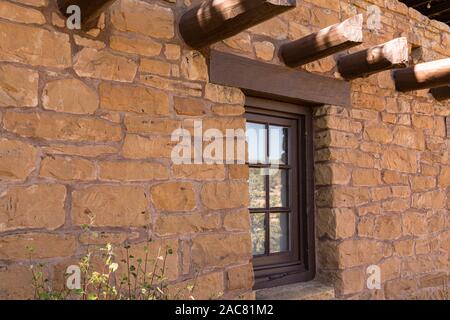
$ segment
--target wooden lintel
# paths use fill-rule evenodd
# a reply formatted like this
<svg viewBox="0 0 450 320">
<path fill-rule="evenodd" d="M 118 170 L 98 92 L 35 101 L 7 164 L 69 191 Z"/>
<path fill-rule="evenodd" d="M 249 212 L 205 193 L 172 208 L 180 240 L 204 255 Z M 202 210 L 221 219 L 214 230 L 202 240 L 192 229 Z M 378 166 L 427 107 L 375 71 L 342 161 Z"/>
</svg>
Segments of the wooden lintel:
<svg viewBox="0 0 450 320">
<path fill-rule="evenodd" d="M 450 58 L 424 63 L 408 68 L 397 70 L 394 71 L 393 76 L 395 82 L 396 90 L 402 92 L 433 88 L 443 86 L 450 84 Z"/>
<path fill-rule="evenodd" d="M 282 45 L 280 49 L 280 55 L 285 64 L 291 67 L 297 67 L 358 45 L 362 43 L 363 39 L 363 34 L 362 30 L 363 24 L 363 15 L 359 14 L 342 22 L 329 27 L 300 39 Z"/>
<path fill-rule="evenodd" d="M 351 87 L 349 82 L 307 72 L 300 70 L 296 70 L 285 67 L 258 61 L 230 54 L 212 50 L 210 56 L 209 76 L 212 83 L 227 86 L 240 88 L 246 93 L 250 95 L 288 102 L 313 105 L 328 104 L 337 105 L 347 107 L 351 105 L 350 91 Z"/>
<path fill-rule="evenodd" d="M 185 43 L 194 48 L 198 49 L 233 36 L 245 30 L 284 12 L 296 7 L 296 0 L 207 0 L 184 13 L 179 24 L 179 31 Z"/>
<path fill-rule="evenodd" d="M 58 7 L 62 14 L 66 16 L 68 15 L 67 8 L 72 5 L 75 5 L 79 7 L 81 12 L 81 23 L 83 29 L 88 29 L 95 26 L 98 19 L 102 12 L 107 11 L 105 10 L 117 0 L 57 0 Z"/>
<path fill-rule="evenodd" d="M 348 80 L 350 80 L 371 75 L 382 71 L 399 68 L 404 68 L 407 66 L 409 59 L 409 51 L 407 37 L 400 37 L 380 45 L 379 45 L 351 54 L 340 57 L 337 62 L 338 70 L 342 77 Z"/>
<path fill-rule="evenodd" d="M 430 90 L 430 94 L 438 101 L 442 101 L 450 99 L 450 85 L 446 85 L 448 86 L 436 87 L 438 88 L 433 88 Z"/>
</svg>

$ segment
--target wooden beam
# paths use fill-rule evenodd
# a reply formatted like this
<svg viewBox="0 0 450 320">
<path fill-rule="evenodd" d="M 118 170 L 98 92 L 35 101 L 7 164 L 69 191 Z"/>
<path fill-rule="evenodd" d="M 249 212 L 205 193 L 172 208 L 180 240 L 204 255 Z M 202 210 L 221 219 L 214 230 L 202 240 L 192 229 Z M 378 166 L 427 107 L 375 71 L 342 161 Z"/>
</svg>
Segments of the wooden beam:
<svg viewBox="0 0 450 320">
<path fill-rule="evenodd" d="M 348 107 L 351 106 L 350 90 L 351 86 L 349 82 L 316 74 L 306 72 L 302 70 L 296 70 L 285 67 L 258 61 L 230 54 L 212 50 L 210 54 L 209 76 L 212 83 L 227 86 L 240 88 L 247 94 L 254 96 L 292 103 L 313 105 L 330 104 Z"/>
<path fill-rule="evenodd" d="M 363 22 L 363 15 L 359 14 L 338 24 L 333 25 L 318 32 L 297 40 L 282 45 L 280 49 L 280 55 L 285 64 L 291 67 L 297 67 L 333 54 L 340 51 L 353 47 L 362 43 L 363 39 L 363 34 L 362 30 Z"/>
<path fill-rule="evenodd" d="M 383 44 L 366 49 L 355 53 L 340 57 L 337 62 L 338 70 L 342 77 L 348 80 L 364 77 L 383 71 L 393 69 L 406 67 L 409 60 L 409 54 L 407 37 L 400 37 Z"/>
<path fill-rule="evenodd" d="M 182 37 L 187 44 L 192 47 L 198 49 L 233 36 L 249 28 L 280 14 L 281 13 L 296 7 L 296 0 L 207 0 L 182 15 L 179 25 L 179 29 Z"/>
<path fill-rule="evenodd" d="M 450 84 L 450 58 L 419 64 L 409 68 L 397 70 L 394 71 L 393 76 L 395 82 L 396 90 L 402 92 L 433 88 Z"/>
<path fill-rule="evenodd" d="M 116 0 L 57 0 L 58 7 L 61 12 L 64 16 L 68 16 L 67 12 L 67 8 L 72 5 L 80 6 L 81 14 L 81 23 L 83 29 L 87 29 L 95 26 L 101 13 L 105 11 L 109 6 L 113 4 Z"/>
<path fill-rule="evenodd" d="M 433 88 L 430 91 L 431 95 L 438 101 L 443 101 L 449 99 L 450 99 L 450 85 L 449 85 L 441 87 Z"/>
</svg>

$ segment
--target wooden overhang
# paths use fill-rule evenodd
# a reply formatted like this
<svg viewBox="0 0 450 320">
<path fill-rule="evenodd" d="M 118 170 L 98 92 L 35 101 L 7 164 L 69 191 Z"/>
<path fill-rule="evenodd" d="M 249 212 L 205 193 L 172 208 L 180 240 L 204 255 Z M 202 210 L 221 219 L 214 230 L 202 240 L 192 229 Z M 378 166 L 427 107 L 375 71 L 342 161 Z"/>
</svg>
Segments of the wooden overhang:
<svg viewBox="0 0 450 320">
<path fill-rule="evenodd" d="M 223 52 L 213 50 L 210 52 L 209 67 L 209 72 L 210 82 L 215 84 L 240 88 L 248 95 L 279 100 L 287 102 L 304 104 L 309 105 L 320 105 L 324 104 L 337 105 L 347 107 L 351 106 L 351 86 L 349 82 L 329 77 L 306 72 L 301 70 L 296 70 L 286 67 L 262 62 Z"/>
<path fill-rule="evenodd" d="M 424 89 L 434 88 L 450 84 L 450 58 L 443 59 L 420 64 L 404 69 L 395 70 L 393 74 L 396 90 L 401 92 L 405 92 Z"/>
<path fill-rule="evenodd" d="M 433 88 L 430 90 L 430 94 L 438 101 L 443 101 L 449 99 L 450 99 L 450 85 L 447 85 L 445 86 Z"/>
<path fill-rule="evenodd" d="M 179 30 L 184 42 L 195 49 L 199 49 L 233 36 L 247 29 L 296 7 L 296 0 L 206 0 L 183 14 L 179 23 Z"/>
<path fill-rule="evenodd" d="M 429 17 L 430 19 L 434 19 L 445 23 L 450 26 L 450 0 L 399 0 L 410 7 L 414 8 L 420 12 L 424 15 Z"/>
<path fill-rule="evenodd" d="M 283 44 L 280 49 L 280 56 L 286 65 L 293 67 L 297 67 L 328 56 L 333 54 L 353 47 L 359 45 L 363 42 L 363 15 L 359 14 L 344 21 L 344 22 L 336 24 L 309 35 L 300 39 Z"/>
</svg>

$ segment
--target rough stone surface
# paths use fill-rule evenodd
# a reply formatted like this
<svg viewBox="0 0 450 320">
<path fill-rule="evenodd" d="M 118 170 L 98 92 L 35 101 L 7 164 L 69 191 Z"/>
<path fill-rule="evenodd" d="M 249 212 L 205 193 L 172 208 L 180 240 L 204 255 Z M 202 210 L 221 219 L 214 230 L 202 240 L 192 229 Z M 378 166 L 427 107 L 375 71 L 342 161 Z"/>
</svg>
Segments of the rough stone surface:
<svg viewBox="0 0 450 320">
<path fill-rule="evenodd" d="M 0 232 L 9 231 L 9 230 L 41 228 L 52 230 L 61 227 L 65 221 L 65 212 L 64 205 L 66 197 L 66 188 L 61 185 L 40 184 L 27 187 L 14 187 L 9 189 L 0 196 Z"/>
<path fill-rule="evenodd" d="M 174 164 L 171 154 L 178 142 L 170 138 L 175 129 L 184 129 L 193 135 L 195 120 L 202 121 L 203 129 L 245 129 L 245 97 L 242 90 L 209 83 L 208 50 L 195 51 L 183 42 L 176 24 L 182 14 L 202 1 L 178 1 L 118 0 L 101 16 L 95 28 L 86 32 L 69 29 L 51 0 L 0 0 L 0 298 L 31 298 L 28 245 L 36 248 L 31 263 L 46 262 L 50 281 L 61 286 L 65 267 L 76 262 L 89 248 L 112 243 L 120 257 L 125 257 L 122 246 L 128 243 L 134 256 L 144 257 L 147 238 L 152 237 L 151 254 L 153 259 L 168 245 L 174 250 L 166 262 L 171 298 L 219 299 L 254 299 L 251 248 L 251 222 L 248 207 L 249 166 L 238 164 Z M 396 93 L 390 71 L 351 81 L 351 106 L 345 108 L 333 105 L 308 107 L 312 114 L 315 184 L 313 209 L 316 225 L 316 281 L 272 289 L 274 299 L 347 299 L 449 299 L 444 287 L 448 280 L 449 261 L 450 157 L 445 117 L 450 116 L 449 102 L 437 102 L 424 90 L 407 93 Z M 365 0 L 346 1 L 306 0 L 294 9 L 215 44 L 211 48 L 267 63 L 283 66 L 277 54 L 280 43 L 300 38 L 360 13 L 375 4 L 381 11 L 380 30 L 363 29 L 366 48 L 404 35 L 413 46 L 412 64 L 449 57 L 450 47 L 448 25 L 426 18 L 397 1 Z M 306 72 L 337 78 L 335 55 L 304 65 Z M 371 265 L 380 266 L 382 273 L 382 289 L 368 291 L 366 268 Z M 86 224 L 94 224 L 90 230 L 83 230 Z M 193 293 L 185 289 L 195 283 Z"/>
<path fill-rule="evenodd" d="M 133 227 L 146 226 L 149 221 L 149 213 L 147 212 L 148 200 L 148 196 L 143 187 L 121 186 L 93 186 L 83 189 L 74 191 L 72 195 L 72 212 L 74 223 L 78 225 L 90 224 L 90 217 L 93 217 L 94 226 L 123 227 Z"/>
<path fill-rule="evenodd" d="M 90 114 L 95 112 L 98 107 L 99 101 L 96 92 L 81 81 L 76 79 L 66 79 L 62 80 L 59 80 L 47 83 L 46 88 L 45 86 L 42 99 L 44 108 L 51 110 L 77 114 Z"/>
<path fill-rule="evenodd" d="M 17 140 L 0 139 L 0 180 L 25 180 L 31 172 L 35 169 L 37 157 L 37 149 L 33 146 Z"/>
<path fill-rule="evenodd" d="M 11 65 L 0 65 L 0 107 L 35 107 L 38 102 L 38 73 L 34 71 L 23 68 L 19 68 Z"/>
</svg>

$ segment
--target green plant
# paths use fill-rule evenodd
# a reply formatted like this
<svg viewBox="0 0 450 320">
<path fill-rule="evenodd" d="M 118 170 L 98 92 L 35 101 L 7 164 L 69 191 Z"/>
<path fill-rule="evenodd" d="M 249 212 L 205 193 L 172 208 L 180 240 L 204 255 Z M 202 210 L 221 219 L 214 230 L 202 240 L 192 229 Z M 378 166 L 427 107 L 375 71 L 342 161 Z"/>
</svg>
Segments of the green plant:
<svg viewBox="0 0 450 320">
<path fill-rule="evenodd" d="M 165 273 L 167 258 L 174 253 L 170 247 L 159 247 L 156 257 L 150 257 L 149 249 L 150 239 L 144 248 L 145 258 L 136 258 L 130 253 L 131 245 L 124 245 L 125 257 L 118 261 L 111 244 L 100 248 L 100 262 L 93 264 L 94 253 L 91 249 L 81 258 L 77 264 L 81 273 L 82 279 L 80 288 L 71 290 L 66 287 L 60 290 L 54 289 L 47 277 L 44 264 L 31 264 L 32 282 L 36 300 L 66 300 L 70 299 L 85 300 L 162 300 L 180 297 L 181 291 L 186 290 L 191 299 L 195 287 L 195 283 L 175 292 L 169 290 Z M 32 259 L 33 248 L 28 248 L 30 255 L 30 262 Z M 120 274 L 120 264 L 126 270 Z"/>
</svg>

